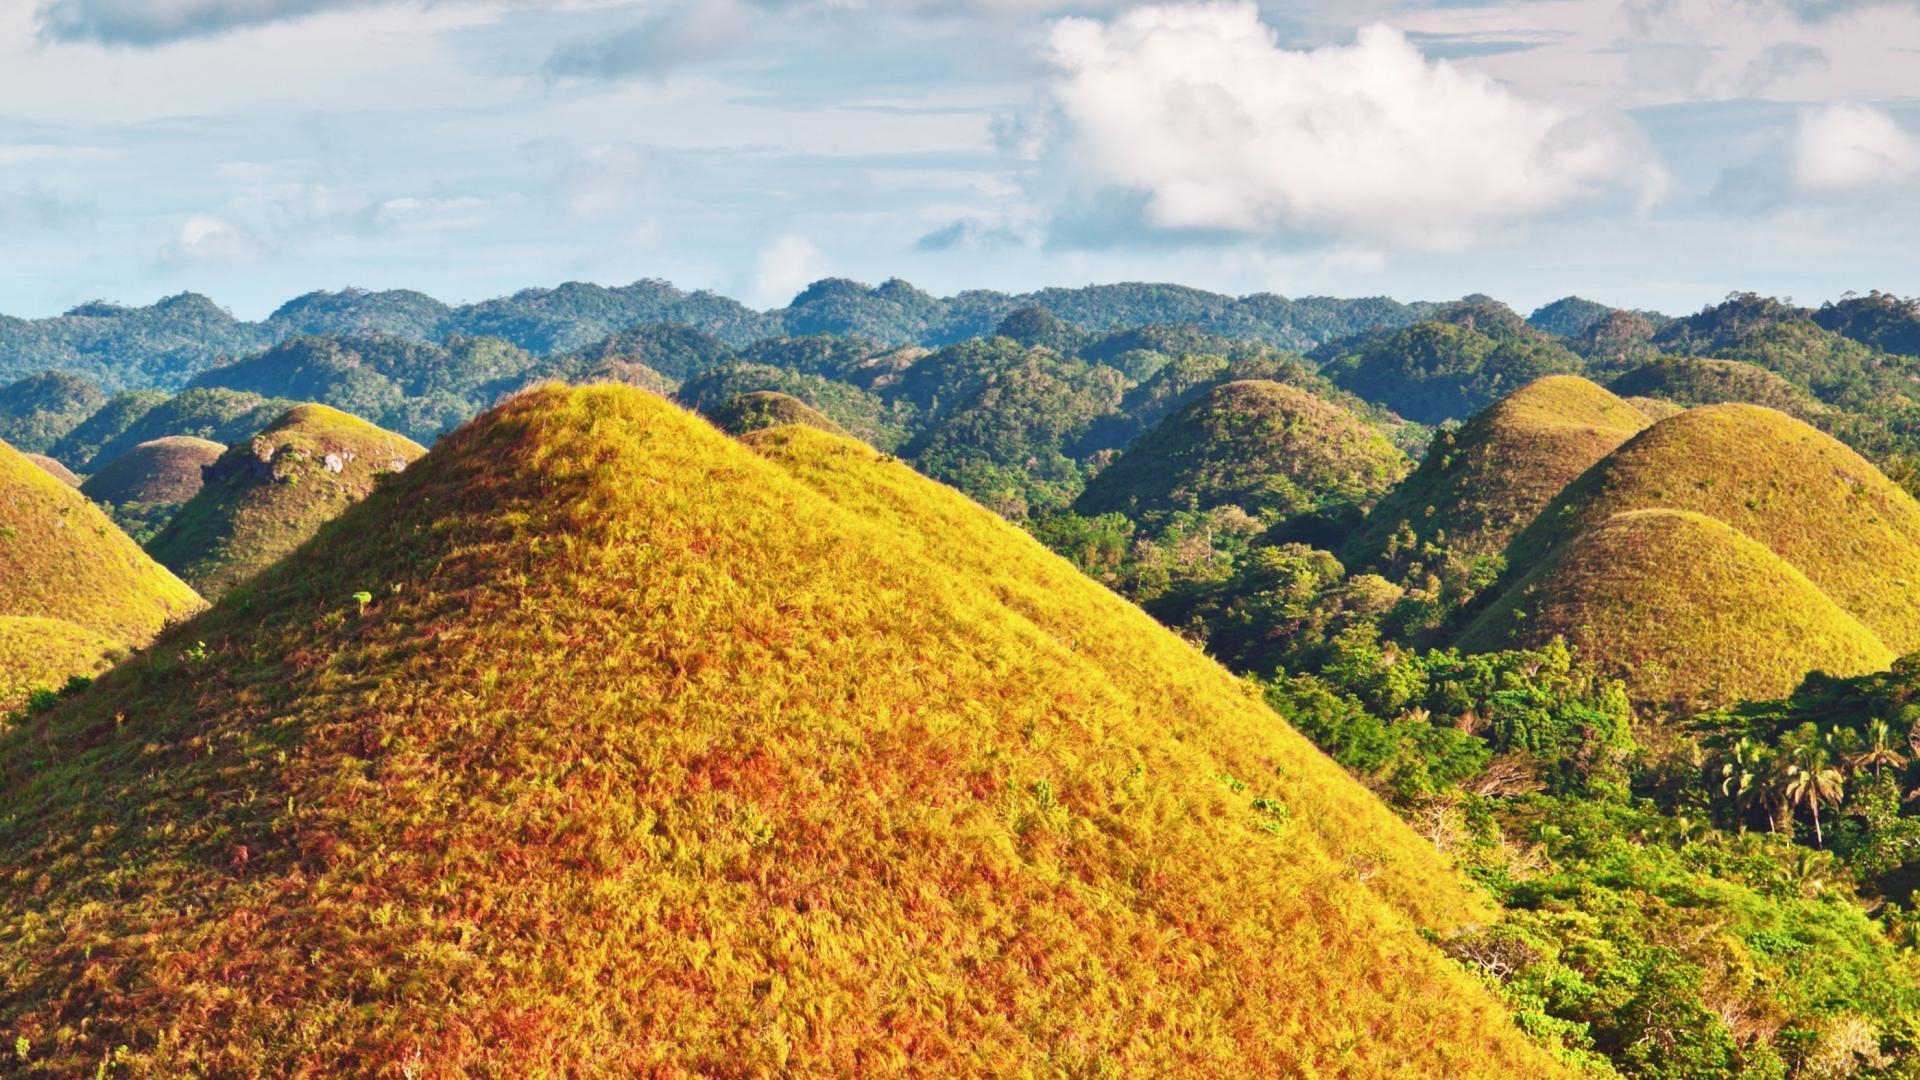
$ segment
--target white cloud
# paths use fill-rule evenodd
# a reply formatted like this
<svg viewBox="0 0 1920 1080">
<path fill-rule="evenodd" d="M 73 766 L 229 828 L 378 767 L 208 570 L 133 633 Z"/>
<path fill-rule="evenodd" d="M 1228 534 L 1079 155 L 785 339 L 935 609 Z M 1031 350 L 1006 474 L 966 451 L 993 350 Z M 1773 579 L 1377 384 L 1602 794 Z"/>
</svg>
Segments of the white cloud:
<svg viewBox="0 0 1920 1080">
<path fill-rule="evenodd" d="M 1920 142 L 1886 113 L 1865 105 L 1840 103 L 1803 113 L 1794 142 L 1792 172 L 1795 186 L 1803 191 L 1828 192 L 1895 186 L 1920 176 Z"/>
<path fill-rule="evenodd" d="M 763 307 L 774 307 L 788 302 L 808 285 L 827 275 L 827 264 L 824 256 L 816 246 L 804 237 L 794 234 L 788 234 L 777 239 L 762 250 L 756 262 L 750 285 L 750 301 Z"/>
<path fill-rule="evenodd" d="M 265 253 L 265 246 L 243 227 L 217 216 L 206 214 L 194 214 L 186 220 L 173 240 L 161 254 L 162 261 L 170 263 L 209 263 L 235 265 L 258 261 Z"/>
<path fill-rule="evenodd" d="M 1160 229 L 1310 235 L 1398 247 L 1457 248 L 1493 224 L 1527 218 L 1625 184 L 1656 196 L 1661 173 L 1635 132 L 1622 120 L 1585 116 L 1521 98 L 1484 75 L 1447 62 L 1430 62 L 1399 33 L 1384 24 L 1363 28 L 1354 44 L 1301 51 L 1282 48 L 1251 2 L 1143 8 L 1106 23 L 1071 18 L 1056 25 L 1050 55 L 1059 72 L 1052 94 L 1069 130 L 1064 153 L 1077 171 L 1096 184 L 1142 195 L 1148 224 Z"/>
</svg>

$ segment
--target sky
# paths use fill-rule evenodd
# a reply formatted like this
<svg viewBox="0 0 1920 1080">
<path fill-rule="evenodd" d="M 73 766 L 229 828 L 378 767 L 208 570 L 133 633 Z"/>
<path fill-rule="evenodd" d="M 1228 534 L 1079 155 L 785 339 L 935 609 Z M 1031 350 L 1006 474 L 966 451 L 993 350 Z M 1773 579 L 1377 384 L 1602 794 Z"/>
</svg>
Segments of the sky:
<svg viewBox="0 0 1920 1080">
<path fill-rule="evenodd" d="M 318 287 L 414 288 L 455 304 L 575 279 L 615 284 L 653 277 L 778 307 L 816 277 L 903 278 L 934 292 L 1168 280 L 1224 292 L 1446 299 L 1484 291 L 1525 310 L 1565 294 L 1680 314 L 1748 288 L 1813 304 L 1853 290 L 1920 291 L 1920 0 L 1579 0 L 1131 3 L 1040 0 L 0 0 L 0 313 L 37 318 L 98 298 L 136 304 L 191 289 L 251 319 Z"/>
</svg>

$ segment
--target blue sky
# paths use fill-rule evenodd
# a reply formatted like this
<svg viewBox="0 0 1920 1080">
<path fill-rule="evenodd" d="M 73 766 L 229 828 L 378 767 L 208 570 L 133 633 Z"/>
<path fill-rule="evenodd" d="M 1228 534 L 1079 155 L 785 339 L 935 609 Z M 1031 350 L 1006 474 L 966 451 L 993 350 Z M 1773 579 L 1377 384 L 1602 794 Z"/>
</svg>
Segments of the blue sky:
<svg viewBox="0 0 1920 1080">
<path fill-rule="evenodd" d="M 254 318 L 309 288 L 412 287 L 458 303 L 570 278 L 615 283 L 656 276 L 774 307 L 816 276 L 903 277 L 935 292 L 1132 280 L 1176 281 L 1225 291 L 1444 298 L 1487 291 L 1524 309 L 1566 293 L 1681 312 L 1747 287 L 1812 303 L 1854 288 L 1920 294 L 1920 2 L 1721 0 L 1133 4 L 974 0 L 9 0 L 0 18 L 0 313 L 40 317 L 96 297 L 134 303 L 192 288 Z"/>
</svg>

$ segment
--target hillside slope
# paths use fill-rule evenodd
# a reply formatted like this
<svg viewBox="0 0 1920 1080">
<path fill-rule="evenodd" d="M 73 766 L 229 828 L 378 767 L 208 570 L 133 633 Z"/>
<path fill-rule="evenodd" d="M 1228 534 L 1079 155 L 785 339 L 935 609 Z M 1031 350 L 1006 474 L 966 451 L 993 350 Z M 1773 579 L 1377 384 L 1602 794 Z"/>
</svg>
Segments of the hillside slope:
<svg viewBox="0 0 1920 1080">
<path fill-rule="evenodd" d="M 193 591 L 146 555 L 83 495 L 12 449 L 0 443 L 0 615 L 55 619 L 72 623 L 120 643 L 142 646 L 170 621 L 188 616 L 205 605 Z"/>
<path fill-rule="evenodd" d="M 1920 648 L 1920 505 L 1852 450 L 1803 422 L 1759 406 L 1728 404 L 1693 409 L 1657 423 L 1626 443 L 1568 487 L 1508 549 L 1508 565 L 1515 574 L 1530 572 L 1556 547 L 1624 511 L 1659 508 L 1692 511 L 1718 520 L 1751 538 L 1798 571 L 1899 655 Z"/>
<path fill-rule="evenodd" d="M 410 440 L 324 405 L 302 405 L 290 410 L 247 442 L 230 447 L 205 471 L 205 486 L 180 508 L 147 545 L 147 551 L 209 597 L 216 598 L 305 542 L 323 525 L 372 491 L 380 474 L 400 471 L 426 451 Z"/>
<path fill-rule="evenodd" d="M 1469 557 L 1496 554 L 1573 480 L 1650 423 L 1635 406 L 1579 376 L 1549 376 L 1531 382 L 1475 416 L 1458 431 L 1438 438 L 1417 470 L 1378 503 L 1346 557 L 1357 566 L 1370 563 L 1385 553 L 1396 532 L 1411 531 L 1415 549 L 1438 543 Z"/>
<path fill-rule="evenodd" d="M 1135 514 L 1236 505 L 1250 513 L 1284 517 L 1326 505 L 1369 502 L 1405 474 L 1411 463 L 1378 431 L 1339 406 L 1297 388 L 1270 381 L 1247 380 L 1216 386 L 1141 437 L 1090 481 L 1074 506 L 1079 513 L 1096 514 L 1116 511 Z"/>
<path fill-rule="evenodd" d="M 168 641 L 206 641 L 203 655 L 159 648 L 0 741 L 0 997 L 0 1029 L 27 1041 L 36 1066 L 89 1070 L 110 1047 L 131 1073 L 260 1072 L 526 1075 L 563 1061 L 585 1074 L 683 1074 L 1554 1075 L 1482 988 L 1413 931 L 1482 920 L 1488 914 L 1426 844 L 1221 670 L 1005 523 L 858 445 L 793 425 L 751 437 L 792 448 L 781 466 L 647 393 L 607 387 L 525 394 L 452 436 L 278 567 Z"/>
<path fill-rule="evenodd" d="M 1884 669 L 1895 657 L 1885 644 L 1798 571 L 1757 542 L 1715 519 L 1686 511 L 1647 509 L 1619 513 L 1562 545 L 1505 593 L 1462 634 L 1459 645 L 1469 651 L 1538 646 L 1563 636 L 1608 675 L 1622 677 L 1636 699 L 1688 708 L 1715 707 L 1792 692 L 1809 670 L 1845 677 Z"/>
<path fill-rule="evenodd" d="M 4 727 L 7 715 L 25 701 L 28 692 L 35 689 L 58 690 L 74 676 L 93 677 L 124 657 L 126 650 L 105 636 L 61 620 L 32 617 L 0 616 L 0 727 Z"/>
</svg>

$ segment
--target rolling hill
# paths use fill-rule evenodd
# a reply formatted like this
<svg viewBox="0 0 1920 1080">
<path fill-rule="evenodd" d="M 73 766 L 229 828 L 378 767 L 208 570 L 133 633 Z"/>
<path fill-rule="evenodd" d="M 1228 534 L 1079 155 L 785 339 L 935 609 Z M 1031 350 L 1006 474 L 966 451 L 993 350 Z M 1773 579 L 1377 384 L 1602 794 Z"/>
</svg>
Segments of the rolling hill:
<svg viewBox="0 0 1920 1080">
<path fill-rule="evenodd" d="M 1636 699 L 1688 710 L 1788 694 L 1810 670 L 1846 677 L 1885 669 L 1895 655 L 1881 640 L 1798 571 L 1756 541 L 1714 518 L 1683 510 L 1643 509 L 1621 512 L 1575 535 L 1536 565 L 1462 633 L 1459 645 L 1468 651 L 1539 646 L 1563 636 L 1608 675 L 1624 678 Z"/>
<path fill-rule="evenodd" d="M 1920 648 L 1920 505 L 1852 450 L 1803 422 L 1776 411 L 1752 405 L 1730 404 L 1696 408 L 1659 422 L 1614 451 L 1565 490 L 1507 549 L 1510 571 L 1522 575 L 1545 563 L 1554 549 L 1622 512 L 1646 509 L 1686 510 L 1715 519 L 1752 539 L 1804 576 L 1899 655 Z"/>
<path fill-rule="evenodd" d="M 1117 512 L 1147 514 L 1235 505 L 1255 515 L 1282 518 L 1332 505 L 1365 504 L 1406 474 L 1410 462 L 1378 431 L 1342 407 L 1278 382 L 1251 380 L 1227 383 L 1213 388 L 1144 435 L 1092 479 L 1074 506 L 1082 514 Z"/>
<path fill-rule="evenodd" d="M 63 866 L 61 875 L 0 874 L 0 1030 L 20 1033 L 32 1068 L 90 1071 L 106 1052 L 133 1072 L 540 1074 L 558 1060 L 589 1074 L 1276 1074 L 1555 1075 L 1484 989 L 1415 931 L 1484 921 L 1491 913 L 1413 832 L 1219 668 L 1007 524 L 863 446 L 797 425 L 761 431 L 744 446 L 659 398 L 624 387 L 532 391 L 457 432 L 246 589 L 167 640 L 207 643 L 192 655 L 159 647 L 0 740 L 0 867 Z"/>
<path fill-rule="evenodd" d="M 771 391 L 760 391 L 733 396 L 707 414 L 710 421 L 723 431 L 736 436 L 759 430 L 791 424 L 802 424 L 833 434 L 851 437 L 842 427 L 801 400 L 790 395 Z"/>
<path fill-rule="evenodd" d="M 107 463 L 81 485 L 81 492 L 97 503 L 136 541 L 144 542 L 152 537 L 179 508 L 202 489 L 204 469 L 218 459 L 226 448 L 220 443 L 188 436 L 172 436 L 141 443 Z"/>
<path fill-rule="evenodd" d="M 426 451 L 412 441 L 324 405 L 302 405 L 290 410 L 250 440 L 230 447 L 205 469 L 205 486 L 179 509 L 147 544 L 148 552 L 208 596 L 216 598 L 305 542 L 324 524 L 372 491 L 380 475 L 402 471 Z"/>
<path fill-rule="evenodd" d="M 146 555 L 82 494 L 6 445 L 0 443 L 0 615 L 12 620 L 6 627 L 7 643 L 0 647 L 0 689 L 15 690 L 37 682 L 64 683 L 68 675 L 91 675 L 106 647 L 143 646 L 168 623 L 190 615 L 205 605 L 193 591 Z M 32 640 L 43 637 L 45 648 L 36 650 Z"/>
<path fill-rule="evenodd" d="M 177 505 L 189 499 L 203 487 L 202 468 L 216 461 L 227 448 L 222 444 L 189 436 L 171 436 L 142 443 L 109 462 L 87 479 L 80 489 L 96 502 Z"/>
<path fill-rule="evenodd" d="M 1402 530 L 1410 530 L 1415 551 L 1436 544 L 1468 557 L 1495 555 L 1574 479 L 1650 423 L 1639 409 L 1578 376 L 1547 376 L 1518 389 L 1479 414 L 1455 432 L 1440 435 L 1418 468 L 1374 507 L 1367 526 L 1345 553 L 1352 564 L 1365 566 L 1379 559 Z"/>
</svg>

